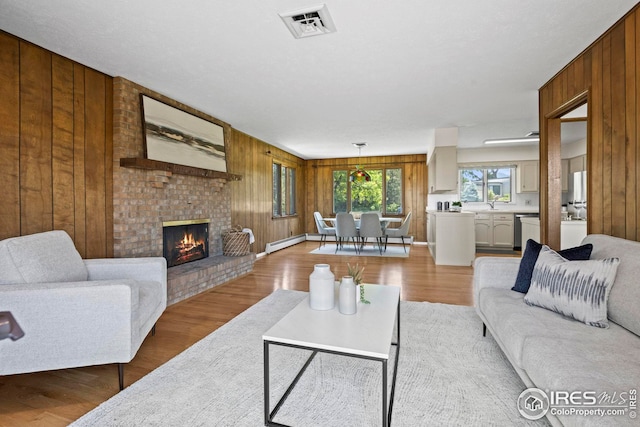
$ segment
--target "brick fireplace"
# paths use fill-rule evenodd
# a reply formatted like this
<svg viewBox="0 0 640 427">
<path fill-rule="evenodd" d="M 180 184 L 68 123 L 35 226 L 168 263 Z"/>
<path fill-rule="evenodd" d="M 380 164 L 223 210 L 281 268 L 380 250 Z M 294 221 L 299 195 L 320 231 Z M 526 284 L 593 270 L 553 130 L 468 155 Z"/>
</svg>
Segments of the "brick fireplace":
<svg viewBox="0 0 640 427">
<path fill-rule="evenodd" d="M 120 158 L 144 158 L 144 144 L 140 113 L 139 94 L 144 93 L 177 107 L 207 118 L 200 113 L 161 95 L 118 76 L 114 80 L 114 148 L 113 182 L 114 224 L 114 257 L 163 256 L 163 223 L 196 219 L 206 219 L 208 223 L 209 258 L 169 268 L 168 273 L 168 303 L 172 304 L 252 270 L 255 254 L 251 254 L 244 257 L 222 257 L 222 233 L 231 228 L 231 183 L 224 179 L 173 174 L 167 171 L 120 167 Z"/>
</svg>

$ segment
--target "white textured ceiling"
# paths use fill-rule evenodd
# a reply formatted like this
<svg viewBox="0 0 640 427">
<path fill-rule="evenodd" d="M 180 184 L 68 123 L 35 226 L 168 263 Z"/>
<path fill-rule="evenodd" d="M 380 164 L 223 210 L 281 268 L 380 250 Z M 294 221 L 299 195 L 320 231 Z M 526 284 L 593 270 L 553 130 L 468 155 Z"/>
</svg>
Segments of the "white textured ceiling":
<svg viewBox="0 0 640 427">
<path fill-rule="evenodd" d="M 235 128 L 307 159 L 357 156 L 353 142 L 367 141 L 362 156 L 424 153 L 435 128 L 460 127 L 459 147 L 478 146 L 485 138 L 520 136 L 537 129 L 537 90 L 636 4 L 636 0 L 325 0 L 337 29 L 337 33 L 295 40 L 277 14 L 319 4 L 312 0 L 255 0 L 233 1 L 209 0 L 94 0 L 0 0 L 0 28 L 48 49 L 113 76 L 122 76 L 173 98 L 231 124 Z"/>
</svg>

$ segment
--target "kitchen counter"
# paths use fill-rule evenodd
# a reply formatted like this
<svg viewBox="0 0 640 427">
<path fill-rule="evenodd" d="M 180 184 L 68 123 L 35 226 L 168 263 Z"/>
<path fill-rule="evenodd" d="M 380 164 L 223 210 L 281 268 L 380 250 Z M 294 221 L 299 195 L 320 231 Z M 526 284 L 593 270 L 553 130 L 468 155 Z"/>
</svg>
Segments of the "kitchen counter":
<svg viewBox="0 0 640 427">
<path fill-rule="evenodd" d="M 566 221 L 561 221 L 561 249 L 565 249 L 581 245 L 582 240 L 587 234 L 587 220 L 568 220 Z M 530 238 L 540 243 L 540 222 L 539 218 L 529 217 L 521 218 L 522 224 L 522 236 L 523 248 L 526 240 Z"/>
<path fill-rule="evenodd" d="M 471 266 L 475 258 L 475 233 L 474 229 L 475 213 L 467 211 L 458 212 L 454 212 L 431 210 L 427 210 L 427 239 L 430 252 L 434 259 L 436 265 L 446 265 Z"/>
<path fill-rule="evenodd" d="M 565 220 L 561 221 L 562 226 L 563 225 L 569 225 L 573 226 L 582 227 L 586 226 L 587 221 L 585 220 Z M 521 221 L 524 223 L 539 225 L 540 220 L 536 217 L 523 217 Z"/>
<path fill-rule="evenodd" d="M 455 212 L 447 211 L 441 210 L 443 211 L 427 209 L 426 211 L 428 214 L 447 215 L 452 215 L 471 214 L 475 214 L 475 212 L 464 210 L 460 212 Z"/>
<path fill-rule="evenodd" d="M 493 210 L 488 207 L 483 207 L 479 204 L 477 207 L 473 206 L 472 207 L 464 206 L 462 212 L 483 213 L 539 213 L 539 207 L 506 206 L 502 205 L 497 207 Z M 443 210 L 439 211 L 435 209 L 431 209 L 427 208 L 426 211 L 428 213 L 434 212 L 432 213 L 449 213 Z"/>
<path fill-rule="evenodd" d="M 540 219 L 535 217 L 523 217 L 520 221 L 524 224 L 537 225 L 539 228 Z"/>
<path fill-rule="evenodd" d="M 475 209 L 471 208 L 465 209 L 467 211 L 483 213 L 539 213 L 539 208 L 537 207 L 530 208 L 514 207 L 505 208 L 499 207 L 500 208 L 492 209 L 485 208 L 479 209 Z"/>
</svg>

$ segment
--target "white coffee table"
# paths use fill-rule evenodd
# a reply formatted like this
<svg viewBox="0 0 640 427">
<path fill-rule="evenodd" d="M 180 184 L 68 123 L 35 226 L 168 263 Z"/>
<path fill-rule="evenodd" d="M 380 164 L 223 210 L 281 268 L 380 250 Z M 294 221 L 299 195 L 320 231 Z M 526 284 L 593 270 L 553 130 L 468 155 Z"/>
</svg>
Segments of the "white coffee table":
<svg viewBox="0 0 640 427">
<path fill-rule="evenodd" d="M 337 304 L 333 310 L 321 311 L 310 309 L 308 296 L 263 335 L 264 357 L 264 411 L 265 425 L 272 426 L 283 425 L 272 421 L 276 414 L 317 353 L 322 352 L 367 359 L 382 362 L 382 426 L 390 425 L 395 388 L 400 341 L 400 289 L 394 286 L 374 285 L 366 285 L 366 297 L 371 304 L 358 304 L 358 312 L 353 315 L 340 314 Z M 313 351 L 311 355 L 272 410 L 270 406 L 269 345 L 278 345 L 303 349 Z M 391 389 L 387 405 L 387 365 L 392 345 L 397 345 Z M 396 326 L 396 342 L 393 342 L 394 326 Z"/>
</svg>

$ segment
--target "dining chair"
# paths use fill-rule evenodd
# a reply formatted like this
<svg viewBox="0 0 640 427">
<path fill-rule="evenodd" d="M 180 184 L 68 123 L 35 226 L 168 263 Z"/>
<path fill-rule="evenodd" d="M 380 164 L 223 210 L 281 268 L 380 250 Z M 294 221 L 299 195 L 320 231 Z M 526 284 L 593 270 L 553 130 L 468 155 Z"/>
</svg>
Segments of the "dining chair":
<svg viewBox="0 0 640 427">
<path fill-rule="evenodd" d="M 406 216 L 400 227 L 396 228 L 387 228 L 385 231 L 385 252 L 387 247 L 388 237 L 400 237 L 402 241 L 404 251 L 406 252 L 406 248 L 404 238 L 408 237 L 408 232 L 410 224 L 410 219 L 412 214 L 410 210 Z"/>
<path fill-rule="evenodd" d="M 349 214 L 353 216 L 356 225 L 356 229 L 359 229 L 360 225 L 360 219 L 363 212 L 359 211 L 350 211 Z"/>
<path fill-rule="evenodd" d="M 358 249 L 356 244 L 356 240 L 359 236 L 355 223 L 353 216 L 349 213 L 341 212 L 336 214 L 336 236 L 337 240 L 336 245 L 336 254 L 338 249 L 342 247 L 343 239 L 347 239 L 347 243 L 350 238 L 353 242 L 356 253 L 358 253 Z"/>
<path fill-rule="evenodd" d="M 336 236 L 336 228 L 327 226 L 320 212 L 314 212 L 314 217 L 318 231 L 321 236 L 319 248 L 326 244 L 326 239 L 328 235 Z"/>
<path fill-rule="evenodd" d="M 361 251 L 366 244 L 368 238 L 371 237 L 375 238 L 377 243 L 380 254 L 382 254 L 382 242 L 383 234 L 381 225 L 380 218 L 377 213 L 373 212 L 368 213 L 363 213 L 360 220 L 361 221 L 359 234 L 361 239 Z"/>
</svg>

